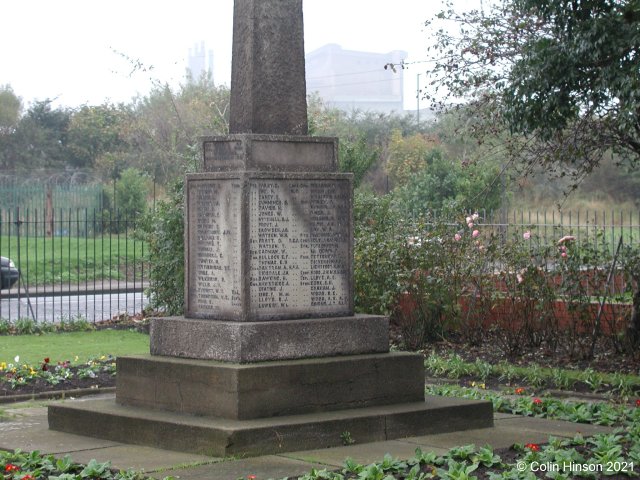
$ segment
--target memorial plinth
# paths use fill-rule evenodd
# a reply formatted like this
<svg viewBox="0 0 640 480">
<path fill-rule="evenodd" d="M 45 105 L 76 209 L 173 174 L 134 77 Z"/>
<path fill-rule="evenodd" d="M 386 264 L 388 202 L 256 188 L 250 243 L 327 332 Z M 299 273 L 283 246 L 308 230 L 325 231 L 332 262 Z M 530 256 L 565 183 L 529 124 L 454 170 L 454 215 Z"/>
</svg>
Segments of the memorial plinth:
<svg viewBox="0 0 640 480">
<path fill-rule="evenodd" d="M 301 0 L 235 0 L 230 135 L 203 138 L 200 171 L 185 178 L 185 315 L 151 319 L 150 355 L 118 357 L 116 399 L 49 406 L 49 425 L 51 429 L 123 442 L 219 456 L 264 454 L 339 445 L 346 430 L 361 443 L 410 436 L 492 426 L 492 403 L 430 397 L 425 401 L 423 356 L 416 354 L 389 352 L 387 316 L 354 315 L 352 174 L 338 173 L 338 139 L 307 136 Z"/>
</svg>

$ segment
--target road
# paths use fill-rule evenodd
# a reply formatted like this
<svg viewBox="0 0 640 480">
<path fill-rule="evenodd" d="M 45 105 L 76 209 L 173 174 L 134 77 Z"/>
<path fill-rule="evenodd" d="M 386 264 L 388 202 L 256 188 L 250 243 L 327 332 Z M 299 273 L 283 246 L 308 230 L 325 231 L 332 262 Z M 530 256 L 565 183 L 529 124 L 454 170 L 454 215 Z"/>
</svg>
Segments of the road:
<svg viewBox="0 0 640 480">
<path fill-rule="evenodd" d="M 75 295 L 45 295 L 15 298 L 0 298 L 0 318 L 14 322 L 17 318 L 34 317 L 39 322 L 58 322 L 62 319 L 73 319 L 79 317 L 83 318 L 91 322 L 105 320 L 126 312 L 131 315 L 140 312 L 149 301 L 142 292 L 131 292 L 129 293 L 94 293 Z"/>
</svg>

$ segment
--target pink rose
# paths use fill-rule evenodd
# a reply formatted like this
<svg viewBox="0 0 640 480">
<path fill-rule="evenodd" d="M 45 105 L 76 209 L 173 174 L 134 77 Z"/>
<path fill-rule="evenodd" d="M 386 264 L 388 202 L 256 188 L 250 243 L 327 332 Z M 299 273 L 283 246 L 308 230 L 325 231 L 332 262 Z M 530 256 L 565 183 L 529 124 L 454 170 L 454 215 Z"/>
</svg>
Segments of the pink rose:
<svg viewBox="0 0 640 480">
<path fill-rule="evenodd" d="M 474 230 L 472 233 L 472 237 L 475 238 L 479 236 L 480 232 L 478 230 Z"/>
<path fill-rule="evenodd" d="M 454 239 L 456 242 L 461 240 L 462 237 L 461 236 L 459 233 L 457 233 L 454 235 Z"/>
<path fill-rule="evenodd" d="M 523 237 L 525 240 L 529 240 L 531 237 L 531 233 L 530 231 L 526 231 L 523 233 Z"/>
</svg>

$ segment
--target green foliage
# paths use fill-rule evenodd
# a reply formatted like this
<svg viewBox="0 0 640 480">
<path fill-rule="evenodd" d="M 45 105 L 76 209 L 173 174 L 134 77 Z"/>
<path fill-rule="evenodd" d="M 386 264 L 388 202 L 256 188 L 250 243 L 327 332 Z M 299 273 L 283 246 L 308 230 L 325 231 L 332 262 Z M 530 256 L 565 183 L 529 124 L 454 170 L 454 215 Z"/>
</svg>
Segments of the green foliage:
<svg viewBox="0 0 640 480">
<path fill-rule="evenodd" d="M 228 133 L 229 88 L 225 86 L 216 86 L 210 77 L 204 76 L 196 79 L 190 78 L 176 88 L 158 81 L 149 94 L 139 98 L 129 107 L 131 112 L 127 119 L 125 140 L 134 146 L 123 155 L 118 153 L 112 160 L 116 163 L 121 162 L 128 166 L 133 166 L 146 173 L 157 182 L 164 185 L 169 184 L 189 168 L 193 155 L 193 145 L 197 145 L 199 137 L 207 135 L 220 135 Z M 109 172 L 110 166 L 107 161 L 102 169 Z"/>
<path fill-rule="evenodd" d="M 338 137 L 340 144 L 340 159 L 341 171 L 350 171 L 354 173 L 356 186 L 360 184 L 366 173 L 366 184 L 377 191 L 387 191 L 388 181 L 383 166 L 386 160 L 389 145 L 394 131 L 401 137 L 413 135 L 419 131 L 414 115 L 383 114 L 376 112 L 352 111 L 348 113 L 338 109 L 327 107 L 317 95 L 311 95 L 308 100 L 309 131 L 311 135 L 317 135 Z"/>
<path fill-rule="evenodd" d="M 349 172 L 354 174 L 354 188 L 360 186 L 365 176 L 370 169 L 377 161 L 379 156 L 379 148 L 370 147 L 367 143 L 363 134 L 360 138 L 354 141 L 347 140 L 339 142 L 339 170 L 342 172 Z"/>
<path fill-rule="evenodd" d="M 640 378 L 632 375 L 623 375 L 619 373 L 609 374 L 597 372 L 590 368 L 583 370 L 570 370 L 558 368 L 543 368 L 534 363 L 527 366 L 516 366 L 505 361 L 494 366 L 479 360 L 472 362 L 465 362 L 459 355 L 443 356 L 432 353 L 425 358 L 425 368 L 431 376 L 457 379 L 468 376 L 479 379 L 478 385 L 483 385 L 489 378 L 494 378 L 509 385 L 526 385 L 527 389 L 520 387 L 516 388 L 516 394 L 526 394 L 528 389 L 532 387 L 534 391 L 542 388 L 570 389 L 580 382 L 595 391 L 601 391 L 606 385 L 612 395 L 621 399 L 628 398 L 640 391 Z"/>
<path fill-rule="evenodd" d="M 109 230 L 113 233 L 123 233 L 128 226 L 128 220 L 135 219 L 146 211 L 147 203 L 147 198 L 149 191 L 149 179 L 147 175 L 135 168 L 126 168 L 120 174 L 115 184 L 115 191 L 109 187 L 105 187 L 104 191 L 106 196 L 104 204 L 107 212 L 109 223 Z"/>
<path fill-rule="evenodd" d="M 227 133 L 229 94 L 228 87 L 216 87 L 209 76 L 196 79 L 190 79 L 176 88 L 157 83 L 148 95 L 136 98 L 131 104 L 88 106 L 82 106 L 77 109 L 53 108 L 50 100 L 33 103 L 24 115 L 20 115 L 20 100 L 7 85 L 0 89 L 0 111 L 5 119 L 0 120 L 0 167 L 25 173 L 36 168 L 94 168 L 105 182 L 119 177 L 126 168 L 135 168 L 162 184 L 169 182 L 183 171 L 191 156 L 191 145 L 195 144 L 200 136 Z"/>
<path fill-rule="evenodd" d="M 71 332 L 76 331 L 90 331 L 95 329 L 94 324 L 90 323 L 86 318 L 80 317 L 74 318 L 62 318 L 58 324 L 54 324 L 55 331 L 67 331 Z"/>
<path fill-rule="evenodd" d="M 82 106 L 73 113 L 68 129 L 69 153 L 68 163 L 75 168 L 93 168 L 103 155 L 123 151 L 130 147 L 123 137 L 124 130 L 123 126 L 127 119 L 127 113 L 124 108 L 109 104 L 97 106 Z"/>
<path fill-rule="evenodd" d="M 396 271 L 400 252 L 404 247 L 404 240 L 401 233 L 396 230 L 398 222 L 394 212 L 391 207 L 391 196 L 379 197 L 369 193 L 361 192 L 356 192 L 354 197 L 355 263 L 354 279 L 355 283 L 355 293 L 354 297 L 356 308 L 359 312 L 376 313 L 388 313 L 392 310 L 401 287 L 396 282 Z"/>
<path fill-rule="evenodd" d="M 427 394 L 454 397 L 466 398 L 491 401 L 496 412 L 561 420 L 577 423 L 585 423 L 628 428 L 631 432 L 633 427 L 637 428 L 637 423 L 640 419 L 640 409 L 622 404 L 616 404 L 605 402 L 585 402 L 565 400 L 550 398 L 535 399 L 527 396 L 514 398 L 503 394 L 467 387 L 460 387 L 456 385 L 427 386 Z"/>
<path fill-rule="evenodd" d="M 469 113 L 474 116 L 471 133 L 480 142 L 498 146 L 528 171 L 537 164 L 549 171 L 572 176 L 574 186 L 597 166 L 608 151 L 613 150 L 632 165 L 637 164 L 640 153 L 638 130 L 640 119 L 636 106 L 640 88 L 637 73 L 640 38 L 637 27 L 637 4 L 632 0 L 613 2 L 606 0 L 572 3 L 556 0 L 501 0 L 482 9 L 456 14 L 451 3 L 430 23 L 437 41 L 432 49 L 434 84 L 438 86 L 428 94 L 435 103 L 441 103 L 443 95 L 453 99 L 454 108 L 460 108 L 460 98 L 466 98 Z M 450 20 L 459 26 L 459 35 L 454 34 L 449 25 L 444 29 L 442 23 Z"/>
<path fill-rule="evenodd" d="M 11 322 L 10 321 L 6 319 L 0 318 L 0 335 L 5 335 L 9 334 L 13 327 Z"/>
<path fill-rule="evenodd" d="M 21 99 L 14 93 L 10 85 L 2 85 L 0 88 L 0 139 L 4 135 L 9 135 L 16 126 L 19 120 L 22 107 Z"/>
<path fill-rule="evenodd" d="M 15 327 L 18 333 L 24 335 L 34 334 L 38 332 L 38 326 L 34 320 L 28 317 L 18 318 L 15 323 Z"/>
<path fill-rule="evenodd" d="M 394 195 L 378 198 L 364 195 L 356 197 L 355 271 L 356 305 L 360 311 L 375 313 L 390 312 L 403 331 L 404 344 L 410 348 L 418 348 L 430 339 L 442 337 L 460 326 L 463 318 L 471 325 L 482 320 L 483 308 L 477 308 L 463 312 L 460 300 L 465 292 L 482 289 L 487 280 L 486 272 L 490 265 L 486 257 L 496 251 L 490 237 L 481 238 L 463 222 L 465 217 L 443 214 L 436 216 L 430 215 L 407 220 L 406 214 L 393 203 Z M 472 327 L 459 330 L 473 332 Z"/>
<path fill-rule="evenodd" d="M 442 152 L 439 143 L 435 138 L 431 138 L 417 133 L 411 136 L 404 137 L 399 130 L 394 130 L 391 134 L 389 145 L 389 157 L 386 165 L 386 169 L 392 182 L 396 186 L 400 186 L 404 185 L 416 174 L 425 170 L 433 163 L 434 159 L 442 157 Z"/>
<path fill-rule="evenodd" d="M 0 464 L 5 480 L 33 480 L 41 478 L 46 478 L 50 480 L 142 480 L 150 478 L 142 472 L 132 470 L 120 471 L 111 470 L 110 462 L 99 462 L 94 459 L 90 460 L 88 464 L 84 465 L 73 462 L 69 455 L 59 459 L 52 455 L 41 454 L 39 451 L 27 452 L 18 449 L 12 452 L 0 451 Z M 169 480 L 174 477 L 164 477 L 164 480 Z"/>
<path fill-rule="evenodd" d="M 103 356 L 97 359 L 93 358 L 84 363 L 77 363 L 73 365 L 70 360 L 51 362 L 50 357 L 44 357 L 39 364 L 31 364 L 14 360 L 14 363 L 0 362 L 0 383 L 6 383 L 13 389 L 39 381 L 52 385 L 57 385 L 78 378 L 95 378 L 101 373 L 115 375 L 116 369 L 115 359 L 110 356 Z"/>
<path fill-rule="evenodd" d="M 147 257 L 149 261 L 149 280 L 150 284 L 148 290 L 150 306 L 163 311 L 170 315 L 181 314 L 184 309 L 184 182 L 176 182 L 173 187 L 167 200 L 158 202 L 155 209 L 144 216 L 139 226 L 138 234 L 144 237 L 148 243 Z"/>
<path fill-rule="evenodd" d="M 434 149 L 429 154 L 426 165 L 422 170 L 416 171 L 406 183 L 396 191 L 397 201 L 403 205 L 409 214 L 413 216 L 425 215 L 428 211 L 439 210 L 455 206 L 461 210 L 467 211 L 476 209 L 480 206 L 486 210 L 496 209 L 500 206 L 501 198 L 500 185 L 494 182 L 498 175 L 498 170 L 489 166 L 474 163 L 464 166 L 459 162 L 448 159 L 440 149 Z"/>
<path fill-rule="evenodd" d="M 582 116 L 604 116 L 621 137 L 636 138 L 640 118 L 635 106 L 640 87 L 637 76 L 638 56 L 640 49 L 640 33 L 637 28 L 640 15 L 634 1 L 611 2 L 604 0 L 572 4 L 568 9 L 567 3 L 557 0 L 517 0 L 512 3 L 522 17 L 543 26 L 548 35 L 543 38 L 529 38 L 521 46 L 522 57 L 514 63 L 505 92 L 507 119 L 514 129 L 525 131 L 539 130 L 543 136 L 548 138 Z"/>
<path fill-rule="evenodd" d="M 355 439 L 353 439 L 350 432 L 349 431 L 345 431 L 340 434 L 340 437 L 343 445 L 351 445 L 355 443 Z"/>
<path fill-rule="evenodd" d="M 50 100 L 32 102 L 28 110 L 8 136 L 3 139 L 3 163 L 5 168 L 24 172 L 36 168 L 59 168 L 64 166 L 69 154 L 68 149 L 67 132 L 71 117 L 71 111 L 67 109 L 52 109 Z"/>
<path fill-rule="evenodd" d="M 563 349 L 572 356 L 593 357 L 595 344 L 606 342 L 620 351 L 628 341 L 620 333 L 625 312 L 612 303 L 607 284 L 607 274 L 615 264 L 605 242 L 577 241 L 574 237 L 565 236 L 553 244 L 545 244 L 531 231 L 514 231 L 508 236 L 499 228 L 484 224 L 479 214 L 463 215 L 453 210 L 413 215 L 399 191 L 382 197 L 359 192 L 355 197 L 355 303 L 358 311 L 390 314 L 400 328 L 405 348 L 419 348 L 429 340 L 445 337 L 454 332 L 462 334 L 468 342 L 479 342 L 482 332 L 492 327 L 493 337 L 504 352 L 511 355 L 525 348 Z M 606 315 L 598 313 L 598 304 L 593 303 L 594 296 L 609 307 Z M 566 317 L 559 308 L 559 299 L 569 309 Z"/>
</svg>

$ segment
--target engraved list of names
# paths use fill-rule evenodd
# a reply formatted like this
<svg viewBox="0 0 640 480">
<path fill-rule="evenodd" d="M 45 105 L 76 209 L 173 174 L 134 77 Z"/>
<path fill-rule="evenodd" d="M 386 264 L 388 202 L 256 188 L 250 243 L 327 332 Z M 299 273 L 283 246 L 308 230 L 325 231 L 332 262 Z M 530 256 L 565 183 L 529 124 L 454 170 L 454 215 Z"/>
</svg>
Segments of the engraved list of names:
<svg viewBox="0 0 640 480">
<path fill-rule="evenodd" d="M 249 293 L 252 312 L 258 318 L 266 319 L 284 314 L 306 316 L 348 315 L 350 311 L 351 240 L 350 221 L 350 183 L 346 181 L 315 179 L 252 179 L 249 183 L 249 258 L 250 266 Z"/>
<path fill-rule="evenodd" d="M 240 252 L 240 222 L 242 191 L 242 182 L 236 179 L 212 180 L 188 182 L 189 228 L 187 237 L 188 245 L 188 270 L 187 307 L 190 314 L 204 318 L 217 316 L 230 317 L 238 315 L 241 307 Z"/>
</svg>

